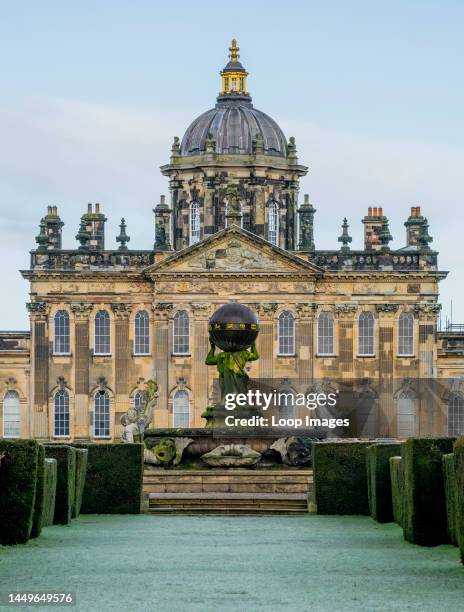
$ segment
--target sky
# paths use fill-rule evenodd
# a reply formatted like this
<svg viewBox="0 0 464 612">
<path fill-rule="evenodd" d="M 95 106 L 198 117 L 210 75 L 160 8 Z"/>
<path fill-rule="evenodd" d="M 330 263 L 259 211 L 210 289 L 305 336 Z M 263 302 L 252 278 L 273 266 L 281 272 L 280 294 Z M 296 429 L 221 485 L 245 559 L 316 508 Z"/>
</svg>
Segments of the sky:
<svg viewBox="0 0 464 612">
<path fill-rule="evenodd" d="M 273 0 L 220 3 L 211 0 L 166 2 L 127 0 L 67 2 L 0 0 L 0 54 L 2 61 L 0 84 L 0 257 L 3 289 L 0 304 L 0 329 L 28 329 L 28 285 L 17 270 L 27 268 L 40 220 L 49 205 L 57 205 L 64 223 L 64 248 L 75 248 L 79 219 L 89 202 L 100 202 L 107 217 L 107 246 L 112 249 L 122 215 L 126 218 L 131 248 L 150 249 L 154 240 L 153 208 L 169 187 L 158 166 L 168 163 L 173 136 L 181 137 L 193 118 L 214 105 L 231 38 L 237 37 L 242 61 L 249 73 L 248 86 L 255 106 L 275 118 L 287 136 L 295 136 L 300 162 L 310 167 L 301 184 L 301 198 L 307 192 L 316 209 L 315 238 L 317 249 L 337 249 L 343 216 L 348 218 L 354 248 L 362 248 L 362 219 L 369 206 L 383 206 L 394 238 L 392 249 L 405 246 L 405 223 L 411 207 L 419 205 L 429 220 L 433 247 L 440 252 L 439 267 L 451 273 L 441 285 L 442 321 L 453 314 L 453 322 L 464 322 L 463 242 L 464 158 L 464 82 L 462 78 L 464 5 L 462 1 L 307 1 L 277 2 Z"/>
</svg>

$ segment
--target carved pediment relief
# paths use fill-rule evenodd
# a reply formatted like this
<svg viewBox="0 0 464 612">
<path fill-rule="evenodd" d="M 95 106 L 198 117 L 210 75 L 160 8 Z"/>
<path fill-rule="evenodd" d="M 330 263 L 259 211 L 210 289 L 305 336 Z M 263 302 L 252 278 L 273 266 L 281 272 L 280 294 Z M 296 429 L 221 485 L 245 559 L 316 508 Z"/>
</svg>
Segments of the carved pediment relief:
<svg viewBox="0 0 464 612">
<path fill-rule="evenodd" d="M 317 267 L 279 248 L 273 246 L 266 241 L 233 226 L 192 247 L 179 252 L 146 270 L 148 274 L 158 272 L 251 272 L 273 272 L 280 273 L 305 272 L 310 274 L 320 272 Z"/>
</svg>

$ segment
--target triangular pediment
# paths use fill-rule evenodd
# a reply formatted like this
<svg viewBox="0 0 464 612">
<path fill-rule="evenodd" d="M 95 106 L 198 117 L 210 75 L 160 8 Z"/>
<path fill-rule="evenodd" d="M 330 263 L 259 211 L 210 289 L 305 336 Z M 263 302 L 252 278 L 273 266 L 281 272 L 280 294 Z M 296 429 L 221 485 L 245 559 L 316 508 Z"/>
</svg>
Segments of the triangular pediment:
<svg viewBox="0 0 464 612">
<path fill-rule="evenodd" d="M 246 273 L 303 273 L 319 275 L 323 272 L 319 267 L 296 256 L 237 226 L 231 226 L 198 243 L 171 255 L 161 261 L 150 266 L 144 271 L 149 275 L 164 272 L 231 273 L 241 272 Z"/>
</svg>

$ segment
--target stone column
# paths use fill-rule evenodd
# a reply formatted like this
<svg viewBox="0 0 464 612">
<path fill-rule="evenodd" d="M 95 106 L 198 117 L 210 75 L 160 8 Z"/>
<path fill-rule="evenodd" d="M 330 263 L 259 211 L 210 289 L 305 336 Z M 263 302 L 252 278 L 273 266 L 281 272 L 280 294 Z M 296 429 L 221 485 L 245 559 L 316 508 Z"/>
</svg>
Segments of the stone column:
<svg viewBox="0 0 464 612">
<path fill-rule="evenodd" d="M 89 337 L 89 316 L 92 309 L 92 304 L 82 303 L 72 303 L 70 307 L 74 314 L 75 336 L 74 379 L 74 390 L 75 394 L 74 403 L 75 425 L 75 438 L 88 439 L 90 432 L 89 405 L 89 394 L 90 390 L 89 381 L 89 375 L 91 364 L 90 346 Z"/>
<path fill-rule="evenodd" d="M 204 182 L 204 214 L 203 237 L 205 238 L 214 234 L 217 230 L 215 223 L 213 205 L 213 198 L 214 194 L 215 182 L 214 176 L 210 177 L 205 177 Z"/>
<path fill-rule="evenodd" d="M 276 324 L 274 317 L 276 311 L 278 307 L 278 303 L 264 303 L 258 305 L 258 313 L 260 328 L 257 343 L 257 349 L 260 356 L 258 363 L 259 365 L 259 375 L 260 379 L 273 379 L 274 351 L 274 337 L 276 333 Z"/>
<path fill-rule="evenodd" d="M 114 431 L 116 432 L 120 424 L 120 418 L 127 410 L 129 406 L 129 381 L 132 377 L 132 349 L 129 337 L 129 321 L 131 309 L 131 305 L 124 303 L 114 303 L 111 305 L 115 318 L 115 345 L 114 352 L 115 374 L 115 404 L 114 408 L 115 418 L 115 427 Z"/>
<path fill-rule="evenodd" d="M 299 317 L 296 322 L 296 352 L 298 360 L 298 371 L 299 381 L 302 386 L 301 392 L 305 392 L 313 378 L 313 357 L 314 353 L 313 346 L 313 330 L 315 311 L 311 303 L 296 303 L 296 309 Z"/>
<path fill-rule="evenodd" d="M 379 316 L 378 322 L 379 328 L 379 345 L 378 349 L 379 369 L 379 407 L 380 411 L 379 420 L 379 436 L 386 437 L 391 437 L 395 435 L 396 429 L 396 408 L 393 396 L 394 391 L 393 386 L 393 364 L 394 356 L 393 352 L 394 346 L 393 335 L 394 323 L 398 309 L 398 304 L 376 304 L 376 310 Z"/>
<path fill-rule="evenodd" d="M 205 359 L 209 349 L 209 344 L 208 321 L 211 314 L 211 305 L 205 302 L 191 303 L 194 315 L 193 327 L 194 333 L 194 347 L 193 378 L 192 383 L 195 401 L 194 408 L 194 426 L 204 426 L 204 422 L 201 418 L 201 414 L 205 411 L 209 403 L 208 392 L 208 367 L 205 363 Z"/>
<path fill-rule="evenodd" d="M 435 401 L 435 391 L 431 379 L 436 378 L 436 368 L 437 360 L 436 343 L 435 338 L 436 334 L 437 318 L 440 311 L 440 305 L 436 304 L 423 303 L 415 305 L 414 310 L 419 319 L 419 377 L 421 380 L 421 393 L 419 413 L 419 420 L 418 435 L 437 435 L 446 434 L 440 408 Z"/>
<path fill-rule="evenodd" d="M 169 365 L 171 357 L 171 353 L 169 337 L 169 320 L 170 314 L 173 308 L 173 304 L 165 302 L 153 302 L 154 322 L 154 368 L 153 379 L 157 382 L 159 398 L 155 416 L 155 423 L 157 427 L 168 427 L 169 420 L 168 415 L 168 396 L 169 392 L 168 383 Z"/>
<path fill-rule="evenodd" d="M 44 302 L 30 302 L 27 306 L 31 319 L 31 328 L 32 332 L 31 345 L 32 349 L 31 364 L 33 375 L 33 379 L 31 403 L 31 410 L 33 413 L 33 436 L 37 438 L 49 438 L 48 423 L 48 414 L 47 414 L 49 387 L 49 329 L 48 320 L 49 306 Z"/>
</svg>

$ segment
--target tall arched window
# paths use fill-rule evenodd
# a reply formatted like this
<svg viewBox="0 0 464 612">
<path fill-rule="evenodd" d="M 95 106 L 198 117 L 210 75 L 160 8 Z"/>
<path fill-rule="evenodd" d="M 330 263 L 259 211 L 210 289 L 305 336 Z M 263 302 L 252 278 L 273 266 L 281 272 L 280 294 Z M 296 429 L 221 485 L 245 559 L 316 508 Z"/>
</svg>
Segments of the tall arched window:
<svg viewBox="0 0 464 612">
<path fill-rule="evenodd" d="M 464 399 L 462 395 L 458 393 L 454 393 L 450 395 L 448 402 L 448 436 L 460 436 L 464 435 Z"/>
<path fill-rule="evenodd" d="M 187 390 L 178 390 L 175 394 L 173 401 L 173 427 L 189 427 L 190 422 L 189 396 Z"/>
<path fill-rule="evenodd" d="M 295 355 L 295 329 L 294 318 L 291 312 L 285 311 L 280 314 L 278 321 L 278 351 L 279 355 Z"/>
<path fill-rule="evenodd" d="M 110 402 L 108 392 L 101 390 L 95 394 L 94 401 L 94 437 L 110 437 Z"/>
<path fill-rule="evenodd" d="M 278 241 L 279 221 L 278 213 L 279 211 L 277 201 L 271 200 L 268 206 L 268 241 L 275 245 L 278 245 Z"/>
<path fill-rule="evenodd" d="M 191 204 L 190 209 L 190 243 L 191 245 L 199 242 L 200 238 L 200 205 L 198 201 L 194 200 Z"/>
<path fill-rule="evenodd" d="M 322 311 L 318 318 L 318 355 L 334 355 L 334 318 L 332 313 Z"/>
<path fill-rule="evenodd" d="M 398 354 L 401 356 L 410 356 L 414 354 L 414 316 L 410 313 L 402 313 L 399 318 L 398 325 Z"/>
<path fill-rule="evenodd" d="M 369 356 L 374 355 L 374 317 L 372 313 L 368 312 L 362 312 L 359 317 L 358 326 L 358 354 L 362 356 Z"/>
<path fill-rule="evenodd" d="M 137 391 L 137 392 L 134 397 L 134 406 L 135 410 L 139 411 L 140 410 L 144 407 L 145 401 L 145 393 L 142 391 Z"/>
<path fill-rule="evenodd" d="M 404 389 L 397 398 L 397 438 L 405 438 L 417 436 L 417 413 L 416 406 L 417 402 L 415 393 L 410 389 Z"/>
<path fill-rule="evenodd" d="M 150 354 L 150 322 L 148 313 L 144 310 L 136 312 L 134 324 L 134 353 L 139 355 Z"/>
<path fill-rule="evenodd" d="M 58 310 L 54 317 L 54 353 L 61 354 L 68 354 L 70 351 L 70 320 L 68 312 L 65 310 Z"/>
<path fill-rule="evenodd" d="M 105 310 L 100 310 L 96 313 L 95 320 L 94 349 L 94 354 L 110 354 L 111 350 L 110 335 L 110 318 L 109 313 Z"/>
<path fill-rule="evenodd" d="M 56 392 L 54 398 L 54 436 L 70 436 L 70 423 L 69 400 L 69 393 L 63 389 Z"/>
<path fill-rule="evenodd" d="M 181 310 L 175 313 L 173 324 L 173 350 L 174 354 L 189 354 L 189 317 L 187 311 Z"/>
<path fill-rule="evenodd" d="M 18 392 L 13 390 L 8 390 L 4 397 L 3 404 L 3 436 L 6 438 L 19 438 L 21 434 L 20 425 L 20 400 Z"/>
</svg>

